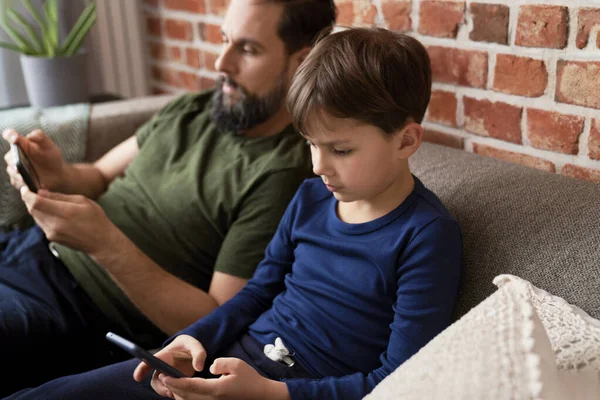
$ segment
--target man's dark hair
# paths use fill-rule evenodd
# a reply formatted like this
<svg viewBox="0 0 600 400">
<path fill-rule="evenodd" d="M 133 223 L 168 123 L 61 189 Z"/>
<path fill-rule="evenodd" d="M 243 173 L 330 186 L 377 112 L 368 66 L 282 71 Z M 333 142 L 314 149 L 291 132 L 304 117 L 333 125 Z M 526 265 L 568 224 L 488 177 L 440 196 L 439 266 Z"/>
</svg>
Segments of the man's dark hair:
<svg viewBox="0 0 600 400">
<path fill-rule="evenodd" d="M 429 102 L 431 93 L 431 70 L 429 56 L 424 46 L 416 39 L 410 36 L 381 28 L 351 28 L 329 35 L 319 40 L 306 59 L 300 66 L 293 79 L 287 98 L 287 106 L 296 129 L 304 135 L 311 136 L 305 129 L 309 117 L 317 116 L 317 121 L 327 114 L 337 118 L 350 118 L 378 127 L 384 132 L 391 134 L 400 129 L 410 120 L 421 123 Z"/>
<path fill-rule="evenodd" d="M 283 11 L 280 23 L 278 29 L 278 34 L 284 43 L 289 55 L 303 48 L 312 46 L 319 35 L 333 28 L 337 15 L 337 11 L 334 0 L 265 0 L 267 3 L 283 4 Z"/>
</svg>

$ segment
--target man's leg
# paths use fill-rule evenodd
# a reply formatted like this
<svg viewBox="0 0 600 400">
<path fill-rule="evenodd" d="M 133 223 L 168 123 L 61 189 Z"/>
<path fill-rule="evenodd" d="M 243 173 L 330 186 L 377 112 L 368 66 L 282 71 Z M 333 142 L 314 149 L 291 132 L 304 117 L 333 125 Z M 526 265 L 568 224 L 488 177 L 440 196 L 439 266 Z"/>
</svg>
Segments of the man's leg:
<svg viewBox="0 0 600 400">
<path fill-rule="evenodd" d="M 136 382 L 132 376 L 133 372 L 139 361 L 134 359 L 129 361 L 112 365 L 81 374 L 59 378 L 33 389 L 26 389 L 9 396 L 4 400 L 79 400 L 83 399 L 90 400 L 118 400 L 122 399 L 133 400 L 141 399 L 148 400 L 166 399 L 154 392 L 150 385 L 151 374 L 141 383 Z"/>
<path fill-rule="evenodd" d="M 8 238 L 3 236 L 4 249 L 0 254 L 0 358 L 6 366 L 0 386 L 0 398 L 24 387 L 36 386 L 52 378 L 84 371 L 117 361 L 108 351 L 109 345 L 103 337 L 109 329 L 108 322 L 74 280 L 64 265 L 51 254 L 42 231 L 36 227 L 27 231 L 14 233 Z"/>
</svg>

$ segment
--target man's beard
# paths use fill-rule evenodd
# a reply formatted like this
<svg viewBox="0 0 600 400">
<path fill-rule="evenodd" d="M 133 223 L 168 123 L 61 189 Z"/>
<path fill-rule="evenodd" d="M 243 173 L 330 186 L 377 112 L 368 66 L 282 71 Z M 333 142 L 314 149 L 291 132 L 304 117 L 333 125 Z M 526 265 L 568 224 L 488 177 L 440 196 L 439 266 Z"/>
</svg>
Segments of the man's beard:
<svg viewBox="0 0 600 400">
<path fill-rule="evenodd" d="M 286 87 L 283 74 L 279 79 L 276 87 L 265 95 L 261 97 L 249 93 L 230 78 L 225 76 L 220 76 L 217 82 L 217 86 L 213 96 L 213 100 L 211 112 L 211 119 L 219 131 L 224 132 L 233 131 L 237 133 L 254 127 L 266 121 L 276 113 L 277 113 L 282 106 L 286 95 Z M 233 102 L 231 97 L 223 93 L 223 84 L 226 83 L 236 89 L 238 96 Z"/>
</svg>

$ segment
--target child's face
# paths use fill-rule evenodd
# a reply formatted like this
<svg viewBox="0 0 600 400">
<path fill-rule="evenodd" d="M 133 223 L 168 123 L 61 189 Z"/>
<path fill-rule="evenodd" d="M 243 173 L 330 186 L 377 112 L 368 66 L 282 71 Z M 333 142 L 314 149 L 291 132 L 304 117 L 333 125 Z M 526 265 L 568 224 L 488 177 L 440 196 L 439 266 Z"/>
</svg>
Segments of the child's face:
<svg viewBox="0 0 600 400">
<path fill-rule="evenodd" d="M 368 201 L 372 200 L 392 186 L 402 183 L 408 169 L 406 159 L 398 149 L 401 145 L 398 137 L 399 133 L 392 135 L 386 134 L 376 126 L 363 124 L 355 120 L 334 118 L 328 117 L 324 124 L 311 124 L 317 129 L 311 129 L 309 140 L 314 173 L 320 176 L 327 187 L 340 202 Z"/>
</svg>

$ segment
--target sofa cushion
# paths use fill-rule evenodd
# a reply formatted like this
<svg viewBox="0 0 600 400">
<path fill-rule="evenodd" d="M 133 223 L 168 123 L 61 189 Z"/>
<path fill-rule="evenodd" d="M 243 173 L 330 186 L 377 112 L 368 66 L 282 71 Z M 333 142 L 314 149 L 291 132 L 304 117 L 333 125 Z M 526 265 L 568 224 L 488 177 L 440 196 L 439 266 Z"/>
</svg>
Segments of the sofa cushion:
<svg viewBox="0 0 600 400">
<path fill-rule="evenodd" d="M 455 320 L 496 290 L 491 281 L 496 275 L 505 274 L 517 275 L 581 308 L 596 318 L 600 318 L 600 267 L 600 185 L 574 179 L 430 143 L 424 143 L 411 159 L 410 163 L 413 173 L 435 192 L 459 222 L 464 236 L 465 267 L 455 314 Z"/>
</svg>

